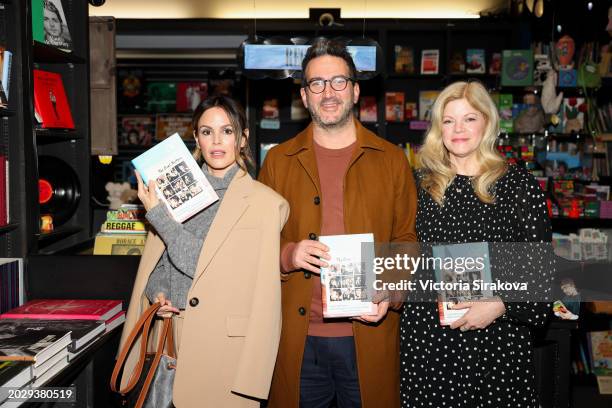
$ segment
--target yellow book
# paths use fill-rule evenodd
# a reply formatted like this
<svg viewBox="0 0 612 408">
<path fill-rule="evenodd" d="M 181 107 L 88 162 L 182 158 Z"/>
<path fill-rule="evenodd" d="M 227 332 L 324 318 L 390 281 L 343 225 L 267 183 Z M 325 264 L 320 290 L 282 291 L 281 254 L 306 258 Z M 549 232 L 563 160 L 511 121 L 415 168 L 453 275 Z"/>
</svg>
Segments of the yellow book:
<svg viewBox="0 0 612 408">
<path fill-rule="evenodd" d="M 147 226 L 144 222 L 140 221 L 130 221 L 108 220 L 103 223 L 101 230 L 102 233 L 119 233 L 124 234 L 141 233 L 145 233 L 147 230 Z"/>
<path fill-rule="evenodd" d="M 100 233 L 96 235 L 94 250 L 94 255 L 141 255 L 145 245 L 146 239 L 146 234 L 106 234 Z"/>
</svg>

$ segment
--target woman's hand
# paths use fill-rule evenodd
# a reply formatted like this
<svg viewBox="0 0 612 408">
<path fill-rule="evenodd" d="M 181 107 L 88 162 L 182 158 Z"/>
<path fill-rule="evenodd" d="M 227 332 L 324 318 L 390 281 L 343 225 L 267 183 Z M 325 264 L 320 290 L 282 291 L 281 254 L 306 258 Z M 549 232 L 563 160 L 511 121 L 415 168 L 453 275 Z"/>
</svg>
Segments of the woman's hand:
<svg viewBox="0 0 612 408">
<path fill-rule="evenodd" d="M 358 317 L 354 317 L 351 319 L 360 321 L 364 323 L 377 323 L 383 319 L 386 315 L 388 311 L 389 307 L 389 295 L 387 291 L 379 291 L 373 296 L 372 302 L 378 305 L 377 314 L 375 315 L 362 315 Z"/>
<path fill-rule="evenodd" d="M 458 328 L 462 331 L 480 329 L 484 329 L 505 313 L 506 309 L 503 302 L 500 298 L 496 297 L 494 298 L 472 302 L 461 302 L 450 307 L 455 310 L 464 309 L 469 309 L 464 316 L 451 324 L 450 328 L 454 329 Z"/>
<path fill-rule="evenodd" d="M 159 199 L 156 192 L 156 184 L 154 180 L 151 180 L 148 187 L 145 186 L 143 181 L 138 171 L 134 171 L 138 182 L 138 196 L 147 211 L 153 208 L 159 204 Z"/>
<path fill-rule="evenodd" d="M 160 292 L 157 295 L 153 303 L 160 303 L 161 307 L 158 310 L 156 314 L 160 317 L 171 317 L 174 313 L 179 314 L 179 309 L 172 306 L 171 301 L 166 298 L 164 293 Z"/>
</svg>

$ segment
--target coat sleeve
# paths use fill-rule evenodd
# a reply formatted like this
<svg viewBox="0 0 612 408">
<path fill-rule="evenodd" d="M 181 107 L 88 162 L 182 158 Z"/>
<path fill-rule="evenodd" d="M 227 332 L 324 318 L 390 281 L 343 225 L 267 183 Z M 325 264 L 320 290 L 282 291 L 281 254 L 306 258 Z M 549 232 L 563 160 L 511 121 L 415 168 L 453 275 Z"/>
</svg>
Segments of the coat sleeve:
<svg viewBox="0 0 612 408">
<path fill-rule="evenodd" d="M 520 187 L 517 193 L 516 211 L 519 216 L 519 227 L 521 231 L 516 241 L 535 243 L 533 245 L 523 244 L 521 252 L 517 257 L 524 266 L 523 271 L 518 280 L 522 282 L 528 282 L 532 288 L 524 295 L 533 298 L 523 302 L 505 302 L 506 313 L 500 318 L 537 327 L 545 325 L 547 318 L 551 312 L 551 304 L 543 301 L 536 302 L 531 299 L 549 299 L 551 292 L 551 285 L 555 269 L 555 262 L 554 253 L 551 242 L 552 238 L 552 230 L 544 194 L 533 176 L 525 170 L 520 169 L 516 171 Z"/>
<path fill-rule="evenodd" d="M 274 158 L 275 152 L 273 148 L 267 155 L 261 168 L 258 177 L 258 181 L 273 189 L 273 190 L 282 195 L 280 191 L 278 191 L 279 186 L 275 183 L 274 172 Z M 283 236 L 283 232 L 281 230 L 279 246 L 280 248 L 278 261 L 280 266 L 281 261 L 280 256 L 286 246 L 294 243 Z M 282 280 L 285 281 L 290 279 L 293 274 L 283 272 L 279 267 L 279 272 Z"/>
<path fill-rule="evenodd" d="M 393 150 L 392 180 L 395 180 L 393 202 L 393 224 L 389 243 L 383 250 L 383 246 L 377 246 L 383 252 L 379 256 L 392 257 L 407 254 L 412 257 L 417 257 L 416 236 L 415 226 L 416 222 L 417 194 L 412 171 L 405 155 L 401 149 Z M 386 270 L 377 278 L 386 283 L 398 283 L 412 278 L 410 270 L 390 268 Z M 407 296 L 406 292 L 396 290 L 389 292 L 390 307 L 395 310 L 401 308 Z"/>
<path fill-rule="evenodd" d="M 279 198 L 271 210 L 267 212 L 259 245 L 259 259 L 256 272 L 256 278 L 245 340 L 231 390 L 235 393 L 267 400 L 279 344 L 281 329 L 281 290 L 279 277 L 279 241 L 280 233 L 288 217 L 289 211 L 288 203 L 283 199 Z"/>
<path fill-rule="evenodd" d="M 394 175 L 393 180 L 398 180 L 395 187 L 393 228 L 391 242 L 417 242 L 415 226 L 416 222 L 417 200 L 417 195 L 415 183 L 412 170 L 404 153 L 399 148 L 396 152 L 396 164 L 394 167 Z"/>
</svg>

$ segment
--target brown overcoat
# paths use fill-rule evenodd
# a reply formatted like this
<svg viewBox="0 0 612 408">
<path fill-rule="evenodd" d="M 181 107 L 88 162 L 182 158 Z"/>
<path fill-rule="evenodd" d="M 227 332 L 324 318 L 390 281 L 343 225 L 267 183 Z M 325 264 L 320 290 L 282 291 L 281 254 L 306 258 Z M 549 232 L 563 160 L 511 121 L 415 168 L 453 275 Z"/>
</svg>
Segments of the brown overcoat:
<svg viewBox="0 0 612 408">
<path fill-rule="evenodd" d="M 189 302 L 184 313 L 173 396 L 176 408 L 227 407 L 259 407 L 259 402 L 238 395 L 262 399 L 267 398 L 276 357 L 281 325 L 279 267 L 279 235 L 288 215 L 289 209 L 286 201 L 271 189 L 253 180 L 249 175 L 239 171 L 230 184 L 203 244 L 193 281 L 187 299 L 199 299 L 197 305 Z M 157 234 L 150 231 L 140 263 L 121 340 L 122 346 L 138 318 L 149 304 L 144 291 L 150 275 L 165 249 L 164 243 Z M 126 384 L 135 366 L 139 347 L 138 342 L 130 353 L 122 378 L 122 388 Z"/>
<path fill-rule="evenodd" d="M 376 242 L 415 242 L 416 191 L 412 173 L 403 150 L 368 131 L 355 119 L 357 134 L 356 147 L 344 178 L 344 221 L 346 234 L 373 233 Z M 321 193 L 316 161 L 313 149 L 313 124 L 290 140 L 269 150 L 258 179 L 281 194 L 290 203 L 291 213 L 281 235 L 281 245 L 318 236 L 321 228 Z M 299 404 L 299 388 L 302 359 L 308 328 L 312 289 L 312 280 L 309 273 L 295 272 L 283 276 L 282 289 L 282 326 L 281 339 L 270 393 L 269 408 L 297 408 Z M 364 408 L 399 407 L 399 313 L 391 310 L 382 322 L 376 325 L 369 325 L 353 322 L 361 397 Z"/>
</svg>

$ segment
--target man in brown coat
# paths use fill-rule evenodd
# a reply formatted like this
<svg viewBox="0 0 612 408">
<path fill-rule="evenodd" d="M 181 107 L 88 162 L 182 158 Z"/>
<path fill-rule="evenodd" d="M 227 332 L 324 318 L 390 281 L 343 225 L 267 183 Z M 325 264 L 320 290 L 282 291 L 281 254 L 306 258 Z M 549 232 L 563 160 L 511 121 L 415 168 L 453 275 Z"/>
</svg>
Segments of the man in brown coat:
<svg viewBox="0 0 612 408">
<path fill-rule="evenodd" d="M 322 313 L 319 268 L 326 265 L 328 247 L 317 241 L 318 235 L 373 233 L 376 242 L 415 241 L 416 190 L 410 167 L 402 150 L 365 129 L 353 116 L 353 108 L 359 97 L 359 84 L 355 82 L 356 68 L 345 46 L 334 41 L 320 40 L 310 47 L 303 61 L 302 101 L 311 114 L 312 122 L 305 131 L 269 151 L 258 179 L 282 195 L 290 204 L 290 216 L 281 234 L 282 304 L 282 325 L 281 340 L 269 398 L 270 408 L 329 407 L 335 398 L 338 407 L 399 407 L 399 303 L 380 302 L 377 316 L 363 316 L 352 319 L 322 319 Z"/>
</svg>

